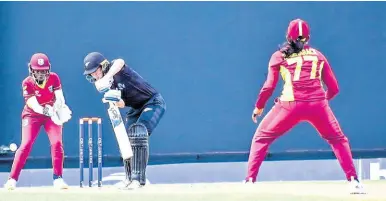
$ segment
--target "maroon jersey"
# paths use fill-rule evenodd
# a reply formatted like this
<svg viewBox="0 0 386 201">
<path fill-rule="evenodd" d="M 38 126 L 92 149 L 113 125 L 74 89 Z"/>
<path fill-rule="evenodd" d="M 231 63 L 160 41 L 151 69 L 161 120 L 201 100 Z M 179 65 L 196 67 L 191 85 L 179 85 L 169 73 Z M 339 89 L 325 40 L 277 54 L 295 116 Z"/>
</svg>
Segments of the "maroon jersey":
<svg viewBox="0 0 386 201">
<path fill-rule="evenodd" d="M 25 102 L 31 97 L 34 96 L 36 97 L 39 104 L 44 107 L 47 103 L 48 104 L 52 106 L 56 99 L 55 96 L 54 91 L 60 89 L 61 89 L 61 84 L 59 76 L 55 73 L 51 72 L 48 78 L 42 85 L 38 85 L 31 76 L 29 76 L 23 80 L 22 84 L 23 90 L 23 95 Z M 22 114 L 22 116 L 29 115 L 29 116 L 34 115 L 42 115 L 35 112 L 27 105 L 25 105 Z"/>
<path fill-rule="evenodd" d="M 280 97 L 280 101 L 314 101 L 327 99 L 329 100 L 337 94 L 339 90 L 337 81 L 327 60 L 322 53 L 306 45 L 301 52 L 292 54 L 289 58 L 284 58 L 282 53 L 278 51 L 273 54 L 269 62 L 268 75 L 266 82 L 260 92 L 255 105 L 258 108 L 264 108 L 267 101 L 272 94 L 275 88 L 279 78 L 280 73 L 284 83 L 282 93 Z M 327 86 L 327 93 L 324 89 L 322 82 Z"/>
</svg>

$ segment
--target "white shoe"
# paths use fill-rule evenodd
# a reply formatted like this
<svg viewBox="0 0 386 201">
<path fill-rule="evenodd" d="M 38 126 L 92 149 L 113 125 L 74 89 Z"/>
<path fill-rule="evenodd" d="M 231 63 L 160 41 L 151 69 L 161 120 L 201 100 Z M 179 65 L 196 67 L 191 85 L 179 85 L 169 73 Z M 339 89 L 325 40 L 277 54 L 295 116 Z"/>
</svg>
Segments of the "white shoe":
<svg viewBox="0 0 386 201">
<path fill-rule="evenodd" d="M 126 189 L 127 187 L 128 185 L 129 187 L 130 181 L 128 179 L 124 179 L 126 180 L 123 180 L 115 184 L 114 185 L 115 188 L 122 189 Z"/>
<path fill-rule="evenodd" d="M 350 183 L 350 194 L 366 194 L 366 193 L 363 186 L 359 181 L 360 180 L 357 180 L 352 177 Z"/>
<path fill-rule="evenodd" d="M 4 183 L 4 188 L 8 190 L 13 190 L 17 187 L 16 186 L 17 181 L 14 179 L 10 178 L 10 180 L 9 178 L 5 184 Z"/>
<path fill-rule="evenodd" d="M 243 183 L 246 184 L 254 184 L 253 180 L 254 179 L 250 178 L 247 180 L 243 180 Z"/>
<path fill-rule="evenodd" d="M 68 186 L 62 178 L 58 178 L 53 181 L 53 186 L 58 189 L 68 189 Z"/>
<path fill-rule="evenodd" d="M 142 187 L 142 186 L 139 181 L 135 180 L 133 180 L 128 186 L 127 188 L 130 189 L 136 189 Z"/>
<path fill-rule="evenodd" d="M 135 180 L 131 181 L 127 179 L 124 180 L 119 182 L 114 185 L 114 187 L 118 188 L 119 189 L 136 189 L 142 186 L 140 185 L 139 181 Z"/>
</svg>

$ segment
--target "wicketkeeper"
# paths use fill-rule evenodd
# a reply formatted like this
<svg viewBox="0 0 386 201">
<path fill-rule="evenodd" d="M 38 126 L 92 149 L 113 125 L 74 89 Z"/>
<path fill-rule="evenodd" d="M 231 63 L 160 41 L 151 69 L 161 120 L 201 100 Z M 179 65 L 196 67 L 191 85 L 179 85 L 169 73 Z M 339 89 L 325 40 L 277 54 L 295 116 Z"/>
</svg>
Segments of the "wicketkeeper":
<svg viewBox="0 0 386 201">
<path fill-rule="evenodd" d="M 29 75 L 22 81 L 23 92 L 23 96 L 26 103 L 22 112 L 22 139 L 19 149 L 16 151 L 9 178 L 3 186 L 7 189 L 12 190 L 16 188 L 16 184 L 21 171 L 24 166 L 42 126 L 47 133 L 51 147 L 51 151 L 53 171 L 53 186 L 60 189 L 65 189 L 69 187 L 62 178 L 64 154 L 62 138 L 62 128 L 64 123 L 70 120 L 72 112 L 66 104 L 62 89 L 61 81 L 58 75 L 51 71 L 51 64 L 48 57 L 42 53 L 37 53 L 32 56 L 28 65 Z"/>
</svg>

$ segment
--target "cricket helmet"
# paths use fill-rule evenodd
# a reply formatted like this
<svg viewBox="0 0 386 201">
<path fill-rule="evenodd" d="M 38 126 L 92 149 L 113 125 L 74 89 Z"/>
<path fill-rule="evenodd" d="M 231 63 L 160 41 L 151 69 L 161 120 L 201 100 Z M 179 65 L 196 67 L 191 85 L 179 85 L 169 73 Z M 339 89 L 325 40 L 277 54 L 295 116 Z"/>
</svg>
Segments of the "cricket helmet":
<svg viewBox="0 0 386 201">
<path fill-rule="evenodd" d="M 291 42 L 295 42 L 299 40 L 303 42 L 307 42 L 310 38 L 310 28 L 307 22 L 301 19 L 294 19 L 296 20 L 292 20 L 289 24 L 286 35 L 286 38 L 289 43 Z"/>
<path fill-rule="evenodd" d="M 44 82 L 48 77 L 50 72 L 51 66 L 48 56 L 43 53 L 35 53 L 31 58 L 29 64 L 28 62 L 29 71 L 30 75 L 34 78 L 36 82 L 40 84 Z"/>
<path fill-rule="evenodd" d="M 103 72 L 105 72 L 105 71 L 109 65 L 109 63 L 108 61 L 101 53 L 97 52 L 90 52 L 84 59 L 84 75 L 89 75 L 94 72 L 100 67 L 101 67 Z"/>
</svg>

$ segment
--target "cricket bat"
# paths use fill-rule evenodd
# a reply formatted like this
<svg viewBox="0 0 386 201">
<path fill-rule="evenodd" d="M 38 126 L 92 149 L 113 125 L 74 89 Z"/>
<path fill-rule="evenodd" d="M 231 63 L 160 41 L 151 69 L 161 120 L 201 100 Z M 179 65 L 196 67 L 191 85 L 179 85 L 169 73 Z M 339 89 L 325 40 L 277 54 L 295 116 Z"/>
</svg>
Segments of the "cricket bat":
<svg viewBox="0 0 386 201">
<path fill-rule="evenodd" d="M 119 148 L 121 155 L 124 160 L 129 159 L 133 156 L 133 153 L 130 141 L 125 128 L 119 109 L 117 106 L 110 102 L 109 104 L 108 113 L 115 134 L 119 147 Z"/>
</svg>

